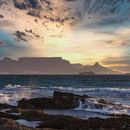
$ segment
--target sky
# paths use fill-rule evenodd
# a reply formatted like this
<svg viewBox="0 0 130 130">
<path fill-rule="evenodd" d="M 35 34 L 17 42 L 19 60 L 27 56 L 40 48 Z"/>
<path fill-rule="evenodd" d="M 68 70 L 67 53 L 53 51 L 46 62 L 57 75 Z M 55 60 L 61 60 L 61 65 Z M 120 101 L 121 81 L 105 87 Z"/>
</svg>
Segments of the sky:
<svg viewBox="0 0 130 130">
<path fill-rule="evenodd" d="M 40 12 L 41 18 L 36 18 L 33 16 L 26 15 L 28 10 L 21 10 L 14 7 L 12 3 L 9 3 L 0 8 L 0 9 L 5 18 L 0 18 L 0 41 L 4 41 L 0 46 L 0 57 L 9 57 L 16 58 L 25 56 L 52 57 L 62 57 L 68 60 L 72 63 L 80 63 L 85 65 L 89 64 L 93 64 L 97 61 L 104 65 L 116 70 L 123 72 L 130 72 L 130 36 L 129 38 L 130 30 L 130 11 L 129 13 L 130 5 L 130 1 L 128 0 L 81 0 L 71 0 L 73 1 L 65 0 L 53 0 L 50 5 L 54 10 L 48 10 L 48 5 L 44 5 L 44 3 L 41 3 L 45 10 Z M 16 35 L 16 31 L 19 31 L 27 33 L 23 40 L 19 39 Z M 32 33 L 28 32 L 31 28 Z M 8 11 L 9 8 L 12 11 Z"/>
</svg>

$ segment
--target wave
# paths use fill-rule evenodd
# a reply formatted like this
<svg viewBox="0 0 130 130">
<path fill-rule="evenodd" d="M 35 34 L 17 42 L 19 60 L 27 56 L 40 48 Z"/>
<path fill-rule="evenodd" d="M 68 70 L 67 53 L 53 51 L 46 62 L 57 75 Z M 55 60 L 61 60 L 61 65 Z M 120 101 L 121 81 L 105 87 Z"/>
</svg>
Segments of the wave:
<svg viewBox="0 0 130 130">
<path fill-rule="evenodd" d="M 11 105 L 17 106 L 17 102 L 21 99 L 24 98 L 28 98 L 26 99 L 41 97 L 46 96 L 50 96 L 53 94 L 54 90 L 60 90 L 75 93 L 82 94 L 86 94 L 93 97 L 88 100 L 84 102 L 80 101 L 79 106 L 79 107 L 74 110 L 77 110 L 91 112 L 95 113 L 106 114 L 129 114 L 130 104 L 128 103 L 124 104 L 124 101 L 126 101 L 126 96 L 129 100 L 130 96 L 130 88 L 91 88 L 79 87 L 81 88 L 73 87 L 52 87 L 36 86 L 20 85 L 16 85 L 8 84 L 10 85 L 6 85 L 3 89 L 0 90 L 0 102 L 3 103 L 7 103 Z M 108 99 L 111 98 L 116 101 L 113 102 L 115 103 L 109 103 L 106 98 L 107 97 Z M 105 99 L 107 100 L 103 103 L 99 103 L 99 99 L 101 98 Z M 119 102 L 117 100 L 117 94 L 119 98 Z M 121 99 L 122 101 L 121 103 L 120 101 Z M 104 96 L 99 96 L 102 95 Z M 116 103 L 117 101 L 118 103 Z"/>
<path fill-rule="evenodd" d="M 119 92 L 130 93 L 130 88 L 114 88 L 116 87 L 112 88 L 110 88 L 106 87 L 108 88 L 104 87 L 99 88 L 97 87 L 98 88 L 92 87 L 61 87 L 63 86 L 59 87 L 60 86 L 56 87 L 51 87 L 37 86 L 23 85 L 15 85 L 9 84 L 7 85 L 3 88 L 10 89 L 14 89 L 18 88 L 21 89 L 19 88 L 25 89 L 23 88 L 30 89 L 35 89 L 33 88 L 41 89 L 39 88 L 43 89 L 47 89 L 58 90 L 56 89 L 67 91 L 69 91 L 82 92 L 89 91 L 87 92 L 92 91 L 106 91 Z"/>
<path fill-rule="evenodd" d="M 124 105 L 116 103 L 112 103 L 108 102 L 105 100 L 104 99 L 90 98 L 91 99 L 86 99 L 86 101 L 85 102 L 81 101 L 79 102 L 79 106 L 75 109 L 73 110 L 84 111 L 90 112 L 97 113 L 105 115 L 117 115 L 115 116 L 120 115 L 130 115 L 129 109 L 130 111 L 130 106 L 126 105 Z"/>
</svg>

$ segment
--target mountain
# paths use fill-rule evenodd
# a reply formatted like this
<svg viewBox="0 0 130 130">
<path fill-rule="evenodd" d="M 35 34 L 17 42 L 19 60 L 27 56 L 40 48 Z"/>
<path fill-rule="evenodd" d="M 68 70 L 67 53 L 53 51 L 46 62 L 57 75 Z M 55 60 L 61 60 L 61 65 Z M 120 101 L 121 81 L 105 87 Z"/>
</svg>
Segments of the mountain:
<svg viewBox="0 0 130 130">
<path fill-rule="evenodd" d="M 94 65 L 90 66 L 86 66 L 82 69 L 85 70 L 87 70 L 91 72 L 94 72 L 96 74 L 115 74 L 119 73 L 119 72 L 111 70 L 110 68 L 105 67 L 101 65 L 99 64 L 101 63 L 96 62 Z"/>
<path fill-rule="evenodd" d="M 119 72 L 117 72 L 112 70 L 99 64 L 100 63 L 95 63 L 94 65 L 86 66 L 84 66 L 80 64 L 72 64 L 68 61 L 63 59 L 60 57 L 22 57 L 17 60 L 12 60 L 11 58 L 7 58 L 7 57 L 1 60 L 0 61 L 0 74 L 79 74 L 81 72 L 87 72 L 92 71 L 96 74 L 114 74 Z"/>
</svg>

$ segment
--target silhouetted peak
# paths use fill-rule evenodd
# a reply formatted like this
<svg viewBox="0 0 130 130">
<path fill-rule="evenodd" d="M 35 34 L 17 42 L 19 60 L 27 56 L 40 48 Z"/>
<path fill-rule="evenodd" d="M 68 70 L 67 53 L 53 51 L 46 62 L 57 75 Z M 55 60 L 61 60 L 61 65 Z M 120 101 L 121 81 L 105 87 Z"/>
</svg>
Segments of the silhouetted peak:
<svg viewBox="0 0 130 130">
<path fill-rule="evenodd" d="M 80 72 L 93 72 L 97 74 L 108 74 L 117 73 L 108 68 L 106 68 L 101 65 L 97 62 L 92 66 L 93 65 L 85 66 L 81 65 L 83 64 L 72 64 L 67 60 L 61 58 L 63 57 L 21 57 L 17 60 L 14 60 L 10 58 L 6 57 L 2 60 L 0 60 L 0 74 L 6 74 L 4 73 L 15 74 L 76 74 Z"/>
<path fill-rule="evenodd" d="M 11 62 L 15 60 L 12 60 L 12 59 L 8 57 L 4 57 L 3 60 L 3 61 L 7 62 Z"/>
<path fill-rule="evenodd" d="M 99 62 L 97 62 L 93 65 L 96 66 L 101 66 Z"/>
</svg>

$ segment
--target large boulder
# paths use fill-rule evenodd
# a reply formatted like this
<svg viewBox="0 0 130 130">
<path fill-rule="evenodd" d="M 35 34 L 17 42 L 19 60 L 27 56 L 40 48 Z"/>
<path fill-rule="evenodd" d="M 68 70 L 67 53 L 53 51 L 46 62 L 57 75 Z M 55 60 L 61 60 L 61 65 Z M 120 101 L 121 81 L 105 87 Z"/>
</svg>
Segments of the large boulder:
<svg viewBox="0 0 130 130">
<path fill-rule="evenodd" d="M 89 96 L 82 96 L 71 93 L 58 91 L 54 91 L 53 96 L 52 98 L 41 98 L 27 99 L 23 99 L 18 102 L 18 107 L 24 109 L 26 108 L 31 109 L 71 109 L 75 108 L 79 106 L 79 102 L 82 100 L 83 101 Z"/>
<path fill-rule="evenodd" d="M 31 109 L 48 109 L 53 108 L 54 104 L 53 103 L 53 99 L 51 98 L 33 98 L 35 99 L 30 99 L 26 100 L 28 99 L 23 99 L 18 102 L 18 106 L 19 108 L 28 109 L 26 108 Z"/>
<path fill-rule="evenodd" d="M 64 109 L 68 109 L 75 108 L 79 106 L 79 103 L 81 96 L 73 94 L 73 93 L 62 92 L 58 91 L 54 91 L 53 97 L 54 103 L 56 108 Z"/>
</svg>

